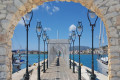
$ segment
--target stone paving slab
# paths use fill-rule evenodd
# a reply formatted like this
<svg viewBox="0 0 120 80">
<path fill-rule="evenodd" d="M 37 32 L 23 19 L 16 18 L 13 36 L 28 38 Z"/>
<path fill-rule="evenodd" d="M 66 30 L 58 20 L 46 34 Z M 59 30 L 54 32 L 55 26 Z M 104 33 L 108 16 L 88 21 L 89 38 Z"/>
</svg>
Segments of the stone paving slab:
<svg viewBox="0 0 120 80">
<path fill-rule="evenodd" d="M 65 62 L 61 57 L 59 61 L 60 61 L 60 66 L 56 66 L 56 60 L 54 61 L 48 69 L 47 71 L 46 69 L 46 73 L 43 73 L 41 77 L 41 80 L 78 80 L 78 74 L 77 73 L 73 73 L 72 70 L 73 69 L 69 69 L 69 65 L 68 67 Z"/>
</svg>

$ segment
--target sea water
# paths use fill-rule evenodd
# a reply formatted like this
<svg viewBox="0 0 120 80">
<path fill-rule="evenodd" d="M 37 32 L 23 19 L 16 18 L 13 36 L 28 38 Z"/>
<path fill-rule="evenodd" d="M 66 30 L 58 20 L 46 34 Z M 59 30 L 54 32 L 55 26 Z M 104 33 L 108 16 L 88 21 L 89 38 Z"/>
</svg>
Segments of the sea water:
<svg viewBox="0 0 120 80">
<path fill-rule="evenodd" d="M 81 57 L 81 62 L 83 65 L 88 67 L 91 68 L 92 64 L 91 66 L 92 62 L 92 58 L 91 54 L 81 54 L 80 59 Z M 28 59 L 29 59 L 28 62 L 29 65 L 33 65 L 33 64 L 38 62 L 38 55 L 36 54 L 29 54 Z M 98 55 L 94 55 L 94 68 L 97 72 L 97 60 L 96 60 Z M 74 55 L 74 60 L 77 62 L 79 62 L 79 55 L 77 54 Z M 40 61 L 44 60 L 44 54 L 40 54 Z M 24 63 L 21 65 L 21 69 L 22 69 L 26 68 L 26 64 L 27 63 Z M 25 60 L 25 62 L 26 62 L 26 57 L 25 53 L 24 55 L 21 55 L 25 57 L 20 58 L 24 60 Z M 45 58 L 47 58 L 47 54 L 45 54 Z M 73 55 L 71 57 L 73 60 Z"/>
</svg>

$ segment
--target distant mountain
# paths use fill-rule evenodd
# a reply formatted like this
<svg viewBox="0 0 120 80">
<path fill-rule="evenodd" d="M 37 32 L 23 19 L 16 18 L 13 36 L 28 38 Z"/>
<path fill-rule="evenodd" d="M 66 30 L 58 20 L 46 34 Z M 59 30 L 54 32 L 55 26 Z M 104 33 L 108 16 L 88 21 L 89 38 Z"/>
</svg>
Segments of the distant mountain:
<svg viewBox="0 0 120 80">
<path fill-rule="evenodd" d="M 90 47 L 86 46 L 80 46 L 81 51 L 84 50 L 90 49 Z M 79 46 L 74 46 L 74 50 L 79 50 Z M 73 47 L 71 47 L 71 52 L 73 49 Z M 69 47 L 69 49 L 70 49 L 70 48 Z"/>
</svg>

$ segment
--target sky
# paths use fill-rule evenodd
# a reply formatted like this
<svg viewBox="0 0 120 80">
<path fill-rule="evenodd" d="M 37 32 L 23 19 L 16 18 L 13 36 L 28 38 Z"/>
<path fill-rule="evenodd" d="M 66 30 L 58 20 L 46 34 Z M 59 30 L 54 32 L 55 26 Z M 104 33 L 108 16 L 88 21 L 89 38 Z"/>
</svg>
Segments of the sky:
<svg viewBox="0 0 120 80">
<path fill-rule="evenodd" d="M 41 21 L 42 27 L 47 30 L 47 35 L 48 35 L 50 39 L 57 39 L 57 30 L 59 33 L 59 39 L 68 39 L 69 37 L 70 32 L 71 34 L 71 29 L 75 29 L 71 26 L 77 26 L 78 22 L 78 21 L 82 21 L 83 27 L 83 32 L 81 38 L 81 46 L 86 46 L 91 47 L 92 38 L 91 28 L 87 17 L 87 13 L 88 9 L 83 6 L 79 3 L 69 2 L 61 2 L 55 1 L 53 2 L 49 2 L 45 3 L 42 5 L 35 7 L 37 8 L 32 9 L 33 13 L 33 18 L 31 22 L 31 26 L 29 28 L 29 50 L 37 50 L 38 48 L 38 40 L 36 32 L 36 27 L 37 21 Z M 21 49 L 26 49 L 26 29 L 24 25 L 23 20 L 21 19 L 16 27 L 14 31 L 14 34 L 12 40 L 12 50 Z M 98 18 L 96 25 L 94 29 L 94 47 L 97 48 L 99 47 L 99 43 L 100 25 L 100 18 Z M 108 44 L 106 33 L 106 30 L 104 29 L 104 42 L 103 46 Z M 43 50 L 44 46 L 42 36 L 41 39 L 41 43 L 40 41 L 41 50 Z M 75 44 L 75 46 L 78 46 L 78 37 L 76 37 Z M 102 22 L 102 27 L 105 27 L 104 26 L 104 24 Z M 103 32 L 103 28 L 102 29 Z"/>
</svg>

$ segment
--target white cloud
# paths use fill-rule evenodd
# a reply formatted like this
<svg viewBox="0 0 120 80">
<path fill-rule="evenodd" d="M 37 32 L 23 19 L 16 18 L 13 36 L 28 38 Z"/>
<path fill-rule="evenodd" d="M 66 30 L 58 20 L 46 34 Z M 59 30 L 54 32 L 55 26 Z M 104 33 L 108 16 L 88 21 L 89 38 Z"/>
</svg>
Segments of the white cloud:
<svg viewBox="0 0 120 80">
<path fill-rule="evenodd" d="M 60 10 L 59 7 L 55 6 L 54 6 L 52 10 L 54 12 L 56 12 Z"/>
<path fill-rule="evenodd" d="M 49 28 L 45 27 L 44 30 L 47 31 L 51 31 L 51 28 Z"/>
<path fill-rule="evenodd" d="M 69 31 L 71 31 L 76 30 L 76 26 L 73 24 L 69 27 Z"/>
<path fill-rule="evenodd" d="M 43 8 L 51 15 L 56 12 L 60 10 L 60 8 L 56 6 L 53 6 L 52 3 L 47 4 L 49 3 L 45 3 L 42 5 L 42 9 Z"/>
<path fill-rule="evenodd" d="M 49 11 L 50 7 L 48 6 L 46 6 L 46 10 Z"/>
<path fill-rule="evenodd" d="M 32 8 L 32 10 L 38 10 L 39 9 L 38 5 L 36 8 Z"/>
<path fill-rule="evenodd" d="M 24 23 L 23 19 L 21 19 L 18 24 L 23 25 L 24 25 Z"/>
</svg>

